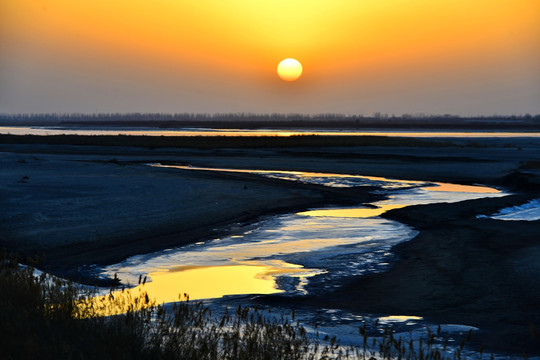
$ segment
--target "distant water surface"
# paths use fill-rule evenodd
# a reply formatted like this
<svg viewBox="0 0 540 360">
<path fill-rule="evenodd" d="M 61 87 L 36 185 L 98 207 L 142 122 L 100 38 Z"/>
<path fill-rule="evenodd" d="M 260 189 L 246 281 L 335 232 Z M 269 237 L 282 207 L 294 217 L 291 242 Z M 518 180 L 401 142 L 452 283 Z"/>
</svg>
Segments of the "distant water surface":
<svg viewBox="0 0 540 360">
<path fill-rule="evenodd" d="M 285 137 L 303 135 L 359 136 L 417 137 L 426 138 L 495 138 L 540 137 L 540 132 L 525 132 L 493 131 L 489 132 L 483 131 L 439 131 L 433 130 L 417 131 L 399 130 L 395 131 L 373 130 L 325 130 L 321 129 L 301 130 L 290 130 L 268 129 L 255 130 L 241 129 L 221 129 L 203 128 L 165 129 L 148 128 L 144 129 L 114 128 L 75 128 L 53 127 L 12 127 L 0 127 L 0 134 L 27 135 L 125 135 L 152 136 L 281 136 Z"/>
</svg>

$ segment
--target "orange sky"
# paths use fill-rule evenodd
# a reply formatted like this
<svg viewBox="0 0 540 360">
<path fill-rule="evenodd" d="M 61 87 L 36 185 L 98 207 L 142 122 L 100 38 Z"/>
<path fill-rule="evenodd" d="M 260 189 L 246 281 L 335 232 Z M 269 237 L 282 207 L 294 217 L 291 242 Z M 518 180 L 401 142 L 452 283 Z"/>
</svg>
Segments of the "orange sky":
<svg viewBox="0 0 540 360">
<path fill-rule="evenodd" d="M 534 0 L 231 0 L 0 0 L 0 112 L 200 112 L 313 113 L 328 112 L 369 114 L 373 112 L 394 113 L 515 114 L 540 113 L 540 1 Z M 291 56 L 302 62 L 304 73 L 300 80 L 289 83 L 278 79 L 275 69 L 279 61 Z"/>
</svg>

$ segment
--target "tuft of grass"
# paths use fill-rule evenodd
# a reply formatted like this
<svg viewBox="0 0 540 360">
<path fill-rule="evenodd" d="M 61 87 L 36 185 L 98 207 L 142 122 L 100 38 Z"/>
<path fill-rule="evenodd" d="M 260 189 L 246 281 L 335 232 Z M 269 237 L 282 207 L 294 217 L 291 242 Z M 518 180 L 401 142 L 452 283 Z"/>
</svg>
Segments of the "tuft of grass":
<svg viewBox="0 0 540 360">
<path fill-rule="evenodd" d="M 20 268 L 14 257 L 4 257 L 0 262 L 0 359 L 110 359 L 153 358 L 152 354 L 145 349 L 144 342 L 150 321 L 151 311 L 133 312 L 130 317 L 92 317 L 92 307 L 81 308 L 77 306 L 77 302 L 90 296 L 91 290 L 82 291 L 71 282 L 49 276 L 45 272 L 37 276 L 32 267 Z"/>
<path fill-rule="evenodd" d="M 393 329 L 385 328 L 382 340 L 369 339 L 365 326 L 358 331 L 363 343 L 361 347 L 343 346 L 336 337 L 330 338 L 326 336 L 321 339 L 318 334 L 309 333 L 294 317 L 294 311 L 289 318 L 260 310 L 240 306 L 234 311 L 226 310 L 222 316 L 216 317 L 200 302 L 190 302 L 187 294 L 178 297 L 180 301 L 169 306 L 159 305 L 143 291 L 135 294 L 127 290 L 112 289 L 108 295 L 97 296 L 95 290 L 80 287 L 69 281 L 53 277 L 45 273 L 38 274 L 32 266 L 21 268 L 16 257 L 0 256 L 0 359 L 128 359 L 277 360 L 384 359 L 461 359 L 459 348 L 455 353 L 448 353 L 447 349 L 434 346 L 434 338 L 440 334 L 429 334 L 428 339 L 422 342 L 407 342 L 395 337 Z M 101 316 L 105 313 L 119 315 Z"/>
</svg>

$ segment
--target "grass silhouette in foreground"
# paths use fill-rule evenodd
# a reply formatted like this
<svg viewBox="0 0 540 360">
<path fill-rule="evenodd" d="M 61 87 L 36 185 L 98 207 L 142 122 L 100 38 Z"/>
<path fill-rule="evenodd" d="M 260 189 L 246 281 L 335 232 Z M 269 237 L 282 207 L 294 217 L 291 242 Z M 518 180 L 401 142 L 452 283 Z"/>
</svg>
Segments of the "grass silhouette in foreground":
<svg viewBox="0 0 540 360">
<path fill-rule="evenodd" d="M 3 255 L 0 260 L 0 359 L 206 359 L 210 360 L 241 359 L 257 360 L 304 359 L 460 359 L 465 340 L 461 343 L 461 348 L 453 352 L 433 345 L 436 334 L 429 334 L 427 341 L 416 343 L 395 339 L 393 329 L 385 328 L 382 340 L 369 339 L 365 326 L 359 329 L 359 335 L 363 341 L 363 347 L 343 347 L 335 337 L 320 339 L 318 334 L 309 334 L 294 318 L 294 313 L 288 318 L 244 307 L 238 307 L 235 312 L 215 318 L 201 302 L 190 302 L 184 294 L 184 300 L 167 307 L 157 304 L 143 292 L 135 296 L 126 291 L 126 296 L 115 296 L 111 293 L 107 296 L 95 296 L 95 291 L 42 273 L 38 276 L 32 266 L 21 268 L 16 258 Z M 124 314 L 112 316 L 96 316 L 106 311 Z"/>
</svg>

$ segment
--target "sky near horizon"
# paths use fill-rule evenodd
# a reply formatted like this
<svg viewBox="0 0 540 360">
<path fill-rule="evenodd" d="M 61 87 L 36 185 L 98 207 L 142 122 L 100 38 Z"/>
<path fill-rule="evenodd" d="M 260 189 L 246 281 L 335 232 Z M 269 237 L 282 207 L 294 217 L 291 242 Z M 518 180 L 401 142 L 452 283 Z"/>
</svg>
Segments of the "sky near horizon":
<svg viewBox="0 0 540 360">
<path fill-rule="evenodd" d="M 540 0 L 0 0 L 0 113 L 80 112 L 87 113 L 101 112 L 308 113 L 370 114 L 376 112 L 392 114 L 415 113 L 476 115 L 540 113 Z M 301 61 L 304 72 L 298 81 L 286 82 L 277 77 L 276 67 L 286 57 Z"/>
</svg>

